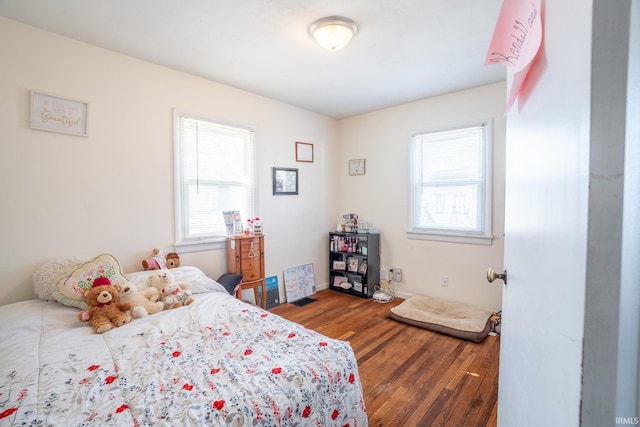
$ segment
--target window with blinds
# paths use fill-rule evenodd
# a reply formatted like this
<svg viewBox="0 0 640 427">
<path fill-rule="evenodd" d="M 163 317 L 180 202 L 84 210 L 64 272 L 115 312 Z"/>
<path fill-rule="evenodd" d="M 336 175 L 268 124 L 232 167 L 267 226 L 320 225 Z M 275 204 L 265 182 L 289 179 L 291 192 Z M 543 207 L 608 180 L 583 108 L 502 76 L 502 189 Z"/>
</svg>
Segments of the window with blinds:
<svg viewBox="0 0 640 427">
<path fill-rule="evenodd" d="M 491 170 L 490 157 L 491 149 L 490 126 L 488 122 L 477 125 L 417 134 L 412 137 L 412 232 L 444 236 L 491 237 Z"/>
<path fill-rule="evenodd" d="M 249 129 L 221 124 L 176 112 L 175 116 L 176 128 L 175 142 L 176 218 L 176 241 L 181 243 L 226 237 L 226 233 L 223 211 L 240 210 L 241 217 L 245 219 L 254 217 L 255 182 L 255 159 L 254 132 Z"/>
</svg>

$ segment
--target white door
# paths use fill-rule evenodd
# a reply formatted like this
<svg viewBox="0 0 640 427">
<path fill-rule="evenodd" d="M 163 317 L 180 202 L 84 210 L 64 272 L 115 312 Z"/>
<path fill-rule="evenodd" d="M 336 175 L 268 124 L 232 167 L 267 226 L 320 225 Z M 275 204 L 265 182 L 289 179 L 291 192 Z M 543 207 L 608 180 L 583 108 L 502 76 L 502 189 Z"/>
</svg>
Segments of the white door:
<svg viewBox="0 0 640 427">
<path fill-rule="evenodd" d="M 525 87 L 524 102 L 513 107 L 507 117 L 505 244 L 504 268 L 508 271 L 508 284 L 503 286 L 503 316 L 499 384 L 498 425 L 502 427 L 545 426 L 615 425 L 615 388 L 620 278 L 615 276 L 615 261 L 620 262 L 620 232 L 622 193 L 614 194 L 607 189 L 622 190 L 622 165 L 619 157 L 609 155 L 620 149 L 616 106 L 606 104 L 611 96 L 618 96 L 620 77 L 606 40 L 628 18 L 629 2 L 567 0 L 546 2 L 543 20 L 545 29 L 543 54 L 532 71 L 535 84 Z M 596 40 L 591 32 L 612 17 L 608 33 Z M 608 81 L 601 67 L 610 67 Z M 606 135 L 605 125 L 616 124 Z"/>
</svg>

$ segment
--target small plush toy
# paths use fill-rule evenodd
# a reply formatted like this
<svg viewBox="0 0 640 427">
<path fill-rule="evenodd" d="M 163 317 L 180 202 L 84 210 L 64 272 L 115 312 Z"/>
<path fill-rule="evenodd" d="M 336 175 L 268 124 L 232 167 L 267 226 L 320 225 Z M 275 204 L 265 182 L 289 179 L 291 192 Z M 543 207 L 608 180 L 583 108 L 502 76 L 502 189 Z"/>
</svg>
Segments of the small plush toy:
<svg viewBox="0 0 640 427">
<path fill-rule="evenodd" d="M 159 270 L 149 277 L 149 282 L 150 286 L 158 290 L 161 295 L 161 299 L 165 304 L 165 308 L 174 308 L 189 304 L 194 301 L 190 297 L 191 293 L 190 289 L 192 285 L 187 282 L 176 282 L 172 273 L 168 270 Z M 180 291 L 188 291 L 186 296 Z M 178 289 L 176 289 L 171 285 L 176 285 Z"/>
<path fill-rule="evenodd" d="M 164 256 L 160 250 L 154 247 L 153 252 L 153 256 L 150 258 L 142 260 L 141 264 L 144 270 L 160 270 L 166 268 L 166 262 Z"/>
<path fill-rule="evenodd" d="M 166 268 L 169 269 L 180 267 L 180 258 L 178 254 L 174 252 L 171 252 L 167 254 L 166 259 Z"/>
<path fill-rule="evenodd" d="M 180 307 L 191 304 L 194 300 L 191 298 L 192 292 L 187 289 L 183 289 L 176 283 L 172 283 L 165 286 L 162 290 L 164 304 L 167 309 L 179 308 Z"/>
<path fill-rule="evenodd" d="M 106 277 L 98 277 L 94 281 L 91 289 L 84 292 L 84 296 L 89 306 L 88 310 L 83 311 L 78 315 L 78 319 L 83 322 L 91 321 L 94 330 L 98 333 L 102 333 L 125 324 L 131 321 L 131 316 L 125 312 L 131 309 L 131 304 L 127 302 L 119 302 L 118 299 L 120 295 L 120 286 L 111 284 L 110 280 Z"/>
<path fill-rule="evenodd" d="M 135 284 L 131 282 L 126 282 L 121 288 L 120 301 L 131 303 L 131 314 L 133 318 L 141 318 L 162 311 L 164 308 L 164 303 L 159 301 L 160 297 L 158 290 L 154 286 L 139 292 Z"/>
</svg>

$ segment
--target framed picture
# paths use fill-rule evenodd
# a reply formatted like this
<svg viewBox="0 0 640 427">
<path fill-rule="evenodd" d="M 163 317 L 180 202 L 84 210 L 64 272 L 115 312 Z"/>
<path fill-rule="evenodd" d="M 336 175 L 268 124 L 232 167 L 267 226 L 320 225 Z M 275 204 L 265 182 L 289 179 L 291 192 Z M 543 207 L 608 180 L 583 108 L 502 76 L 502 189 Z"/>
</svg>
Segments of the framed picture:
<svg viewBox="0 0 640 427">
<path fill-rule="evenodd" d="M 363 260 L 362 260 L 358 268 L 358 273 L 362 274 L 366 274 L 367 272 L 367 260 L 365 259 Z"/>
<path fill-rule="evenodd" d="M 313 144 L 309 143 L 301 142 L 296 142 L 296 162 L 314 162 L 314 148 Z"/>
<path fill-rule="evenodd" d="M 358 270 L 358 259 L 354 257 L 348 259 L 348 271 L 351 272 L 357 272 Z"/>
<path fill-rule="evenodd" d="M 352 285 L 348 282 L 348 278 L 344 276 L 335 276 L 333 282 L 333 286 L 335 287 L 339 287 L 344 289 L 348 289 L 352 287 Z"/>
<path fill-rule="evenodd" d="M 31 91 L 31 105 L 30 128 L 88 137 L 88 103 L 33 91 Z"/>
<path fill-rule="evenodd" d="M 273 195 L 298 195 L 298 169 L 288 168 L 283 168 L 273 167 Z"/>
<path fill-rule="evenodd" d="M 344 261 L 340 261 L 334 260 L 332 264 L 332 268 L 336 270 L 345 270 L 346 268 L 346 264 Z"/>
<path fill-rule="evenodd" d="M 365 159 L 351 159 L 353 160 L 349 160 L 349 175 L 364 175 L 365 173 Z"/>
</svg>

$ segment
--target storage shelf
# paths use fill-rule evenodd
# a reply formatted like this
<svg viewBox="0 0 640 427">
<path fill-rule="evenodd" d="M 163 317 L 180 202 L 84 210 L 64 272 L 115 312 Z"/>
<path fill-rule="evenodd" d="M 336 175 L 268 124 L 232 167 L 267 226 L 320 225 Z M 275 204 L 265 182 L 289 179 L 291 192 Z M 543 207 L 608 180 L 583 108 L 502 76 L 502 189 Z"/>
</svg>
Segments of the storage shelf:
<svg viewBox="0 0 640 427">
<path fill-rule="evenodd" d="M 379 284 L 380 256 L 380 235 L 364 233 L 329 232 L 329 289 L 364 298 L 370 298 Z M 338 285 L 345 282 L 351 283 L 351 287 L 347 290 Z M 334 262 L 341 263 L 346 268 L 342 269 L 334 268 Z"/>
</svg>

